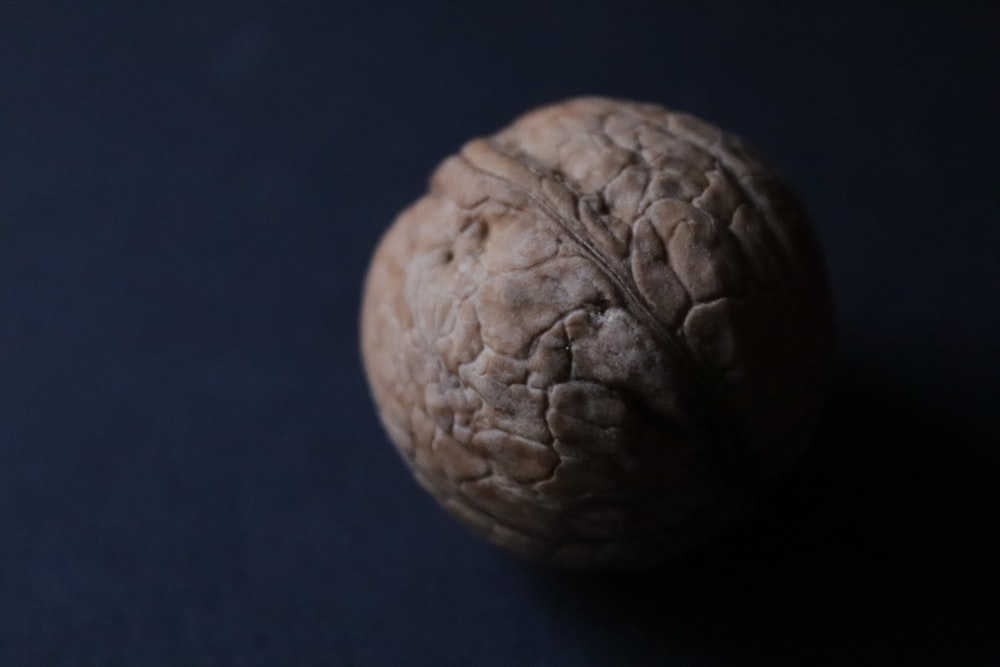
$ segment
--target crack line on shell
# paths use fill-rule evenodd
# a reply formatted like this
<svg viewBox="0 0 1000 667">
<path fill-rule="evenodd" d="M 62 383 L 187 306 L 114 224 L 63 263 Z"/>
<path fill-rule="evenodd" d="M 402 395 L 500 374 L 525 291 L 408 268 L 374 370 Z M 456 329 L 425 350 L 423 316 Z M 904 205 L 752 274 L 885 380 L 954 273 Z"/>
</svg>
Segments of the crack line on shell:
<svg viewBox="0 0 1000 667">
<path fill-rule="evenodd" d="M 510 179 L 476 164 L 463 151 L 459 156 L 473 171 L 499 181 L 511 189 L 522 194 L 537 207 L 587 255 L 620 292 L 632 310 L 660 344 L 677 360 L 693 379 L 698 395 L 703 401 L 703 407 L 717 405 L 722 398 L 710 383 L 708 370 L 695 358 L 686 352 L 673 334 L 665 328 L 647 306 L 641 294 L 621 276 L 627 273 L 617 261 L 609 257 L 587 239 L 574 222 L 565 218 L 547 201 L 515 183 Z M 711 411 L 703 428 L 716 440 L 717 432 L 712 423 L 715 410 Z M 487 140 L 481 140 L 483 144 L 506 160 L 516 160 Z M 527 170 L 540 179 L 546 176 Z M 566 187 L 559 183 L 555 182 L 558 187 Z"/>
</svg>

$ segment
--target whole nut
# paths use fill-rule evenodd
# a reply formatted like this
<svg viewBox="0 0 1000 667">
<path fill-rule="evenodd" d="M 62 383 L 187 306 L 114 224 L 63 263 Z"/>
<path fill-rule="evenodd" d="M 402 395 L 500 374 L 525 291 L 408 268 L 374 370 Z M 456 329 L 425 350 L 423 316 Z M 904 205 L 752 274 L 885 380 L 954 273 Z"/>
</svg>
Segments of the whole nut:
<svg viewBox="0 0 1000 667">
<path fill-rule="evenodd" d="M 691 116 L 650 105 L 600 98 L 579 98 L 530 112 L 490 138 L 473 140 L 437 168 L 428 193 L 401 214 L 380 242 L 367 276 L 362 311 L 362 349 L 365 367 L 382 423 L 418 480 L 441 504 L 492 541 L 525 556 L 576 567 L 643 567 L 693 550 L 741 514 L 761 488 L 793 463 L 811 438 L 827 379 L 833 348 L 832 304 L 817 246 L 802 210 L 775 174 L 741 140 Z"/>
</svg>

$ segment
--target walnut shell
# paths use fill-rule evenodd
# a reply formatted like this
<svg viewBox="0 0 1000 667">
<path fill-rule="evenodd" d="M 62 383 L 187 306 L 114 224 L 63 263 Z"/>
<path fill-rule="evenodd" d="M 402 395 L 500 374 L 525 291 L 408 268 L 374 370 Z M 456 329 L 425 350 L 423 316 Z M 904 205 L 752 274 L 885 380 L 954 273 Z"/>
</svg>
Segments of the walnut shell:
<svg viewBox="0 0 1000 667">
<path fill-rule="evenodd" d="M 370 385 L 384 427 L 420 482 L 443 506 L 492 541 L 522 555 L 570 566 L 635 568 L 659 562 L 698 547 L 741 513 L 760 488 L 795 461 L 811 437 L 826 382 L 832 351 L 832 307 L 819 252 L 805 217 L 789 191 L 743 141 L 691 116 L 650 105 L 599 98 L 580 98 L 532 111 L 490 138 L 473 140 L 437 168 L 428 193 L 400 215 L 379 244 L 367 277 L 362 312 L 362 352 Z"/>
</svg>

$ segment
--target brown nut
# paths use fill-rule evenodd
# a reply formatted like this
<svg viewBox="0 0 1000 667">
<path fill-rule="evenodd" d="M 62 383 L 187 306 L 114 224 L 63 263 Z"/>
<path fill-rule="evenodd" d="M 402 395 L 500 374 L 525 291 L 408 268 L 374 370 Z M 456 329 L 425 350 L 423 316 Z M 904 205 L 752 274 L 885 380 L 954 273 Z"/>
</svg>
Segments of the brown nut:
<svg viewBox="0 0 1000 667">
<path fill-rule="evenodd" d="M 362 349 L 368 379 L 384 427 L 420 482 L 442 505 L 493 542 L 524 556 L 576 567 L 643 567 L 695 549 L 740 514 L 757 492 L 798 457 L 814 429 L 832 354 L 832 307 L 818 249 L 803 213 L 781 181 L 741 140 L 689 115 L 650 105 L 599 98 L 581 98 L 535 110 L 490 138 L 473 140 L 438 166 L 428 194 L 402 213 L 382 239 L 368 273 L 362 312 Z"/>
</svg>

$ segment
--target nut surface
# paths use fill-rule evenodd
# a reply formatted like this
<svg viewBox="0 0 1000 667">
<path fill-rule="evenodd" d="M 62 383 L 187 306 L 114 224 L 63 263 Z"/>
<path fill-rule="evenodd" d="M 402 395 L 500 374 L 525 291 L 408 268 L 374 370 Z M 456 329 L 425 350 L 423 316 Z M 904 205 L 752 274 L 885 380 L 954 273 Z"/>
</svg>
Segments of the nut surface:
<svg viewBox="0 0 1000 667">
<path fill-rule="evenodd" d="M 473 140 L 437 168 L 428 194 L 402 213 L 381 240 L 369 270 L 362 309 L 362 354 L 381 422 L 419 481 L 447 509 L 491 540 L 522 555 L 576 567 L 642 567 L 691 551 L 738 516 L 760 488 L 794 462 L 811 436 L 826 383 L 832 350 L 832 309 L 819 252 L 804 215 L 782 182 L 741 140 L 691 116 L 650 105 L 600 98 L 581 98 L 534 110 L 490 138 Z"/>
</svg>

